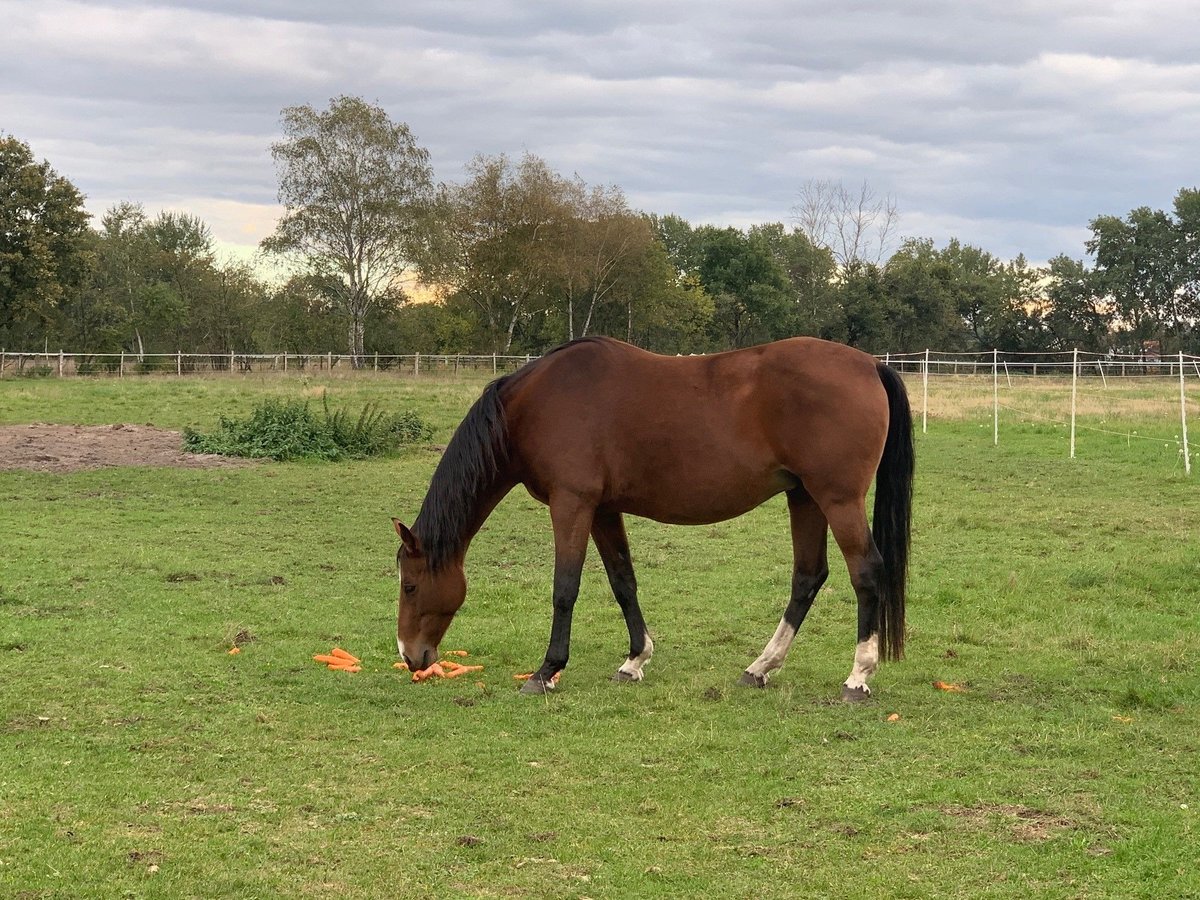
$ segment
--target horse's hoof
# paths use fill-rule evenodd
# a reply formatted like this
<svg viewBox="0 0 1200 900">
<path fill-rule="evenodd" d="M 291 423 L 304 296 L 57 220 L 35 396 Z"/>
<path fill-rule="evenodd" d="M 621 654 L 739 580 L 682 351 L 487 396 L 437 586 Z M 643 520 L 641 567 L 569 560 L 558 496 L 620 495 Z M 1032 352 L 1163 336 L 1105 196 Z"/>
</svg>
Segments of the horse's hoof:
<svg viewBox="0 0 1200 900">
<path fill-rule="evenodd" d="M 763 675 L 757 675 L 745 670 L 739 681 L 740 685 L 758 688 L 765 688 L 767 684 L 767 678 Z"/>
<path fill-rule="evenodd" d="M 530 677 L 523 685 L 520 690 L 520 694 L 531 695 L 543 695 L 548 693 L 553 690 L 553 685 L 545 682 L 535 677 Z"/>
<path fill-rule="evenodd" d="M 642 679 L 640 673 L 636 676 L 623 670 L 618 670 L 612 677 L 612 682 L 617 683 L 633 683 L 640 682 Z"/>
<path fill-rule="evenodd" d="M 853 688 L 847 685 L 843 685 L 841 691 L 841 700 L 848 703 L 859 703 L 867 701 L 871 697 L 870 690 L 866 686 L 856 687 Z"/>
</svg>

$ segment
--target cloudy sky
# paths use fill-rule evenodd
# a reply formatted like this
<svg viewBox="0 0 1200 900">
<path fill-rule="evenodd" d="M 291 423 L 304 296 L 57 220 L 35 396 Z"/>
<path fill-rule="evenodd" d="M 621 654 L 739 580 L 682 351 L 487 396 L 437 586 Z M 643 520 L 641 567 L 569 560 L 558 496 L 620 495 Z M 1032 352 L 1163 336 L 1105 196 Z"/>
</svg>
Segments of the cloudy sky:
<svg viewBox="0 0 1200 900">
<path fill-rule="evenodd" d="M 322 108 L 337 94 L 357 95 L 381 105 L 429 150 L 438 180 L 455 181 L 472 155 L 533 152 L 562 173 L 623 188 L 634 207 L 700 222 L 737 225 L 789 220 L 804 182 L 829 178 L 895 196 L 902 235 L 971 242 L 1007 259 L 1021 252 L 1037 263 L 1063 252 L 1082 258 L 1089 218 L 1145 205 L 1168 209 L 1177 189 L 1200 184 L 1200 29 L 1192 0 L 893 0 L 889 2 L 657 0 L 363 0 L 193 0 L 189 2 L 0 0 L 0 131 L 19 137 L 83 191 L 94 214 L 121 200 L 192 212 L 207 220 L 224 248 L 251 247 L 271 231 L 279 212 L 269 144 L 278 137 L 280 108 L 305 102 Z"/>
</svg>

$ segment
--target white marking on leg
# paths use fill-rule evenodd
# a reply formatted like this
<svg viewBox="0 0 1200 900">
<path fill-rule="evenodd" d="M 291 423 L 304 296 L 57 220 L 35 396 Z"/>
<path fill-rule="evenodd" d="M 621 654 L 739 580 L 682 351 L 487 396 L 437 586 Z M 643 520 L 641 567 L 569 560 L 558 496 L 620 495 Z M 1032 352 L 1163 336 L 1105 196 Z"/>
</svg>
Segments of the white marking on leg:
<svg viewBox="0 0 1200 900">
<path fill-rule="evenodd" d="M 797 633 L 797 629 L 788 623 L 785 619 L 781 619 L 775 633 L 764 649 L 761 655 L 745 670 L 752 675 L 760 678 L 764 681 L 775 670 L 781 667 Z"/>
<path fill-rule="evenodd" d="M 844 684 L 848 688 L 852 690 L 861 690 L 870 695 L 870 689 L 866 682 L 877 671 L 879 660 L 879 648 L 878 633 L 872 633 L 868 640 L 857 643 L 852 671 Z"/>
<path fill-rule="evenodd" d="M 627 659 L 620 668 L 619 672 L 627 676 L 634 681 L 640 681 L 643 677 L 642 667 L 649 661 L 653 654 L 653 642 L 648 633 L 644 633 L 644 647 L 641 653 L 631 659 Z"/>
</svg>

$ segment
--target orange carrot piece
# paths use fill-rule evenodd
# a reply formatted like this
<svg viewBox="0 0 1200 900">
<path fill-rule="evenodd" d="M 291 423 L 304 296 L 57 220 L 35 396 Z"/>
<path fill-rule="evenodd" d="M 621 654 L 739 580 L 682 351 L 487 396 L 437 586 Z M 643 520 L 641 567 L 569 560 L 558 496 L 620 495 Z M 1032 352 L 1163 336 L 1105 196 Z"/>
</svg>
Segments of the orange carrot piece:
<svg viewBox="0 0 1200 900">
<path fill-rule="evenodd" d="M 941 681 L 935 681 L 931 684 L 938 690 L 949 692 L 965 693 L 969 690 L 960 684 L 952 683 L 948 683 Z"/>
<path fill-rule="evenodd" d="M 463 650 L 450 650 L 446 651 L 446 655 L 450 655 L 460 657 L 466 657 L 469 655 L 467 651 Z"/>
<path fill-rule="evenodd" d="M 440 664 L 435 662 L 429 668 L 412 673 L 412 680 L 415 684 L 421 682 L 431 677 L 444 677 L 446 673 Z"/>
<path fill-rule="evenodd" d="M 473 672 L 482 671 L 484 667 L 480 665 L 478 666 L 460 666 L 456 669 L 446 673 L 444 677 L 449 678 L 453 678 Z"/>
<path fill-rule="evenodd" d="M 353 664 L 348 664 L 346 665 L 329 665 L 328 668 L 332 671 L 343 671 L 353 673 L 361 672 L 361 666 Z"/>
<path fill-rule="evenodd" d="M 407 664 L 403 662 L 396 662 L 391 666 L 395 669 L 407 671 L 410 669 Z"/>
<path fill-rule="evenodd" d="M 317 654 L 312 656 L 313 660 L 324 663 L 332 664 L 336 664 L 341 661 L 339 657 L 328 655 Z"/>
<path fill-rule="evenodd" d="M 228 651 L 228 655 L 235 655 L 240 654 L 241 651 L 240 647 L 235 646 Z"/>
<path fill-rule="evenodd" d="M 361 660 L 341 648 L 336 647 L 331 650 L 331 655 L 347 660 L 352 663 L 356 664 L 361 662 Z"/>
<path fill-rule="evenodd" d="M 514 674 L 513 677 L 516 680 L 528 680 L 533 677 L 534 673 L 519 674 Z M 561 670 L 551 677 L 551 683 L 557 683 L 561 675 Z"/>
</svg>

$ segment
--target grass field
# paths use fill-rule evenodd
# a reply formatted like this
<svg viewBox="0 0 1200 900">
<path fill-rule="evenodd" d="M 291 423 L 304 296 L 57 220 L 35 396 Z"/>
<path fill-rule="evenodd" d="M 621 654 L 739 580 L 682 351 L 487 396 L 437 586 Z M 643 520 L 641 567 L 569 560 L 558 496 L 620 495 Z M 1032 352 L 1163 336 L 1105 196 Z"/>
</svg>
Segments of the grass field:
<svg viewBox="0 0 1200 900">
<path fill-rule="evenodd" d="M 511 676 L 540 664 L 548 634 L 552 544 L 545 508 L 515 491 L 488 522 L 467 559 L 472 589 L 443 646 L 466 648 L 483 677 L 414 685 L 394 669 L 394 515 L 412 520 L 438 456 L 426 446 L 386 460 L 205 470 L 123 468 L 63 475 L 0 471 L 0 897 L 756 897 L 1200 897 L 1200 728 L 1200 473 L 1182 474 L 1168 384 L 1113 386 L 1081 418 L 1078 459 L 1068 460 L 1063 391 L 1042 383 L 1005 389 L 1000 447 L 992 447 L 990 384 L 962 381 L 932 387 L 930 431 L 919 434 L 907 659 L 880 670 L 871 703 L 849 707 L 833 701 L 853 659 L 854 603 L 840 557 L 784 668 L 762 692 L 735 683 L 772 633 L 785 602 L 790 570 L 785 506 L 779 499 L 732 523 L 687 529 L 631 520 L 630 537 L 656 653 L 642 685 L 609 683 L 627 648 L 623 623 L 593 552 L 576 610 L 572 659 L 556 695 L 523 698 Z M 422 413 L 443 443 L 484 382 L 371 377 L 336 379 L 233 377 L 204 379 L 0 381 L 0 422 L 134 423 L 205 428 L 267 396 L 307 396 Z M 326 672 L 309 658 L 338 643 L 365 659 L 359 675 Z M 934 690 L 935 679 L 966 685 L 966 694 Z"/>
</svg>

